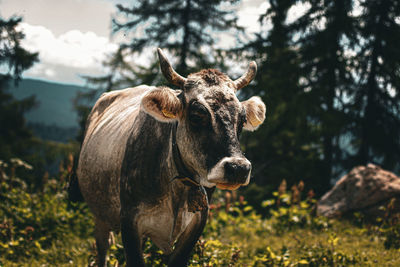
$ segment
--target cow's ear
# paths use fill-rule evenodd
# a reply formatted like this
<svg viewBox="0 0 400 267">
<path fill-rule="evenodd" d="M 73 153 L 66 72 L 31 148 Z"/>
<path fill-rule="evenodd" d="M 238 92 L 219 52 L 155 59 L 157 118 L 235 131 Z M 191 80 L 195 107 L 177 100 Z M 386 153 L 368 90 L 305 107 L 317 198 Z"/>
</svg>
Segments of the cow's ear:
<svg viewBox="0 0 400 267">
<path fill-rule="evenodd" d="M 165 87 L 158 87 L 145 95 L 142 99 L 141 104 L 145 112 L 146 112 L 153 117 L 158 120 L 162 122 L 170 122 L 178 120 L 181 114 L 182 110 L 182 104 L 175 91 L 169 88 Z"/>
<path fill-rule="evenodd" d="M 252 131 L 256 130 L 264 121 L 265 119 L 266 107 L 260 97 L 256 96 L 254 96 L 247 100 L 242 102 L 242 104 L 244 107 L 246 111 L 246 122 L 243 127 L 245 130 Z"/>
</svg>

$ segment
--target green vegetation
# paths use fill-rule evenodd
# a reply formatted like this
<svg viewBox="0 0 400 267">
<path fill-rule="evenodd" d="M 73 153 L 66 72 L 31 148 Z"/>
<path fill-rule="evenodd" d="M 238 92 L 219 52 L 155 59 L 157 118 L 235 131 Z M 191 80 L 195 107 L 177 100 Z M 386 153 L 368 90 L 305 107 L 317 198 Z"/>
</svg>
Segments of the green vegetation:
<svg viewBox="0 0 400 267">
<path fill-rule="evenodd" d="M 88 254 L 90 250 L 90 243 L 82 241 L 92 236 L 93 223 L 88 211 L 82 204 L 73 206 L 68 203 L 64 186 L 61 181 L 66 180 L 63 173 L 56 179 L 48 179 L 42 192 L 33 193 L 31 187 L 24 180 L 15 176 L 22 169 L 29 169 L 33 167 L 18 159 L 13 159 L 9 164 L 0 160 L 0 253 L 1 257 L 0 265 L 9 266 L 13 264 L 29 266 L 39 265 L 39 261 L 54 266 L 62 262 L 67 263 L 71 260 L 83 264 L 85 257 L 80 260 L 75 256 Z M 82 246 L 85 242 L 88 246 Z"/>
<path fill-rule="evenodd" d="M 262 206 L 263 212 L 259 215 L 237 192 L 217 191 L 211 207 L 209 220 L 203 235 L 195 247 L 190 266 L 400 266 L 400 228 L 399 217 L 390 215 L 394 201 L 386 207 L 386 215 L 373 224 L 364 223 L 359 213 L 351 220 L 331 220 L 313 215 L 314 200 L 311 193 L 304 194 L 302 183 L 293 187 L 288 192 L 283 182 L 277 192 L 273 192 L 274 198 L 263 201 Z M 95 251 L 92 216 L 84 204 L 72 204 L 68 202 L 64 183 L 66 172 L 61 172 L 59 176 L 48 180 L 42 192 L 33 193 L 23 179 L 17 178 L 19 170 L 30 169 L 31 166 L 18 159 L 13 159 L 10 163 L 0 162 L 0 266 L 95 266 Z M 120 236 L 116 234 L 109 252 L 109 266 L 123 266 L 124 261 L 123 249 Z M 161 266 L 165 256 L 147 239 L 144 254 L 149 266 Z"/>
<path fill-rule="evenodd" d="M 20 17 L 12 17 L 8 19 L 3 19 L 0 15 L 0 65 L 1 69 L 0 74 L 0 146 L 0 158 L 8 158 L 30 154 L 29 148 L 32 144 L 32 135 L 25 123 L 24 114 L 35 105 L 35 101 L 34 97 L 30 97 L 17 100 L 9 93 L 8 86 L 12 81 L 16 86 L 21 78 L 22 73 L 33 65 L 38 59 L 38 54 L 29 52 L 21 46 L 21 42 L 24 38 L 24 33 L 17 27 L 22 20 Z"/>
</svg>

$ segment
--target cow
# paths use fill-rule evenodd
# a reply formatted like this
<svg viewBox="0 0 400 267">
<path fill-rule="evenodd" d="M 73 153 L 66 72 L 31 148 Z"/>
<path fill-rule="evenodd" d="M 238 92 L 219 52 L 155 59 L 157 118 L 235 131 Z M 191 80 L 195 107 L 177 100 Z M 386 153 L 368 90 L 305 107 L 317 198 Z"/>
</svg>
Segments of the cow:
<svg viewBox="0 0 400 267">
<path fill-rule="evenodd" d="M 76 172 L 81 192 L 95 219 L 95 236 L 97 248 L 98 266 L 106 266 L 106 257 L 109 244 L 110 231 L 121 232 L 127 266 L 144 266 L 142 251 L 143 239 L 149 237 L 167 256 L 168 266 L 185 266 L 189 259 L 190 253 L 202 232 L 207 220 L 209 202 L 215 187 L 232 190 L 249 183 L 251 170 L 251 164 L 241 151 L 239 139 L 242 129 L 253 131 L 264 122 L 266 108 L 260 97 L 253 97 L 241 103 L 234 93 L 250 83 L 257 71 L 256 63 L 252 61 L 244 75 L 233 81 L 226 75 L 216 69 L 206 69 L 183 77 L 174 70 L 162 50 L 158 48 L 158 55 L 162 73 L 169 82 L 179 88 L 175 90 L 164 86 L 157 87 L 144 85 L 102 94 L 89 114 Z"/>
</svg>

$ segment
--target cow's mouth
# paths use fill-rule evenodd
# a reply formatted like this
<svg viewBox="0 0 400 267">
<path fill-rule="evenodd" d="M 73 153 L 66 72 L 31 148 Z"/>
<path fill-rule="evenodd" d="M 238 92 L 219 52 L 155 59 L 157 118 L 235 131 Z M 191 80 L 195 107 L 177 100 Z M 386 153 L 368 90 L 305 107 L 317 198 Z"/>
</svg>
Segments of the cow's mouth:
<svg viewBox="0 0 400 267">
<path fill-rule="evenodd" d="M 233 183 L 218 183 L 217 182 L 216 187 L 223 190 L 235 190 L 239 188 L 242 184 L 235 183 L 231 184 Z"/>
</svg>

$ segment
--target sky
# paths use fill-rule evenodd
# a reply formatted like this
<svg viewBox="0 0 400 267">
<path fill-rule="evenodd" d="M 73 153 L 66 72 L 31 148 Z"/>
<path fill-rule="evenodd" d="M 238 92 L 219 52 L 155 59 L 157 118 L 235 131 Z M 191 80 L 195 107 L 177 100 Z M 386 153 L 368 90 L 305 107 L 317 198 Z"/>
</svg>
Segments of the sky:
<svg viewBox="0 0 400 267">
<path fill-rule="evenodd" d="M 7 18 L 13 15 L 23 16 L 23 21 L 20 26 L 26 37 L 22 43 L 23 47 L 33 52 L 39 52 L 40 62 L 35 64 L 32 68 L 24 72 L 24 78 L 30 78 L 41 79 L 64 83 L 83 85 L 84 81 L 80 76 L 87 75 L 93 76 L 104 74 L 102 63 L 105 59 L 107 54 L 110 54 L 117 49 L 121 37 L 111 36 L 111 16 L 116 13 L 116 3 L 129 4 L 129 0 L 0 0 L 0 16 Z M 245 27 L 250 37 L 259 30 L 258 18 L 268 7 L 268 2 L 264 0 L 242 0 L 237 7 L 238 21 L 239 25 Z M 304 8 L 296 5 L 290 12 L 291 19 L 297 17 L 303 12 Z M 220 46 L 225 47 L 234 39 L 221 38 Z M 144 55 L 137 59 L 137 64 L 144 65 L 148 56 Z"/>
</svg>

